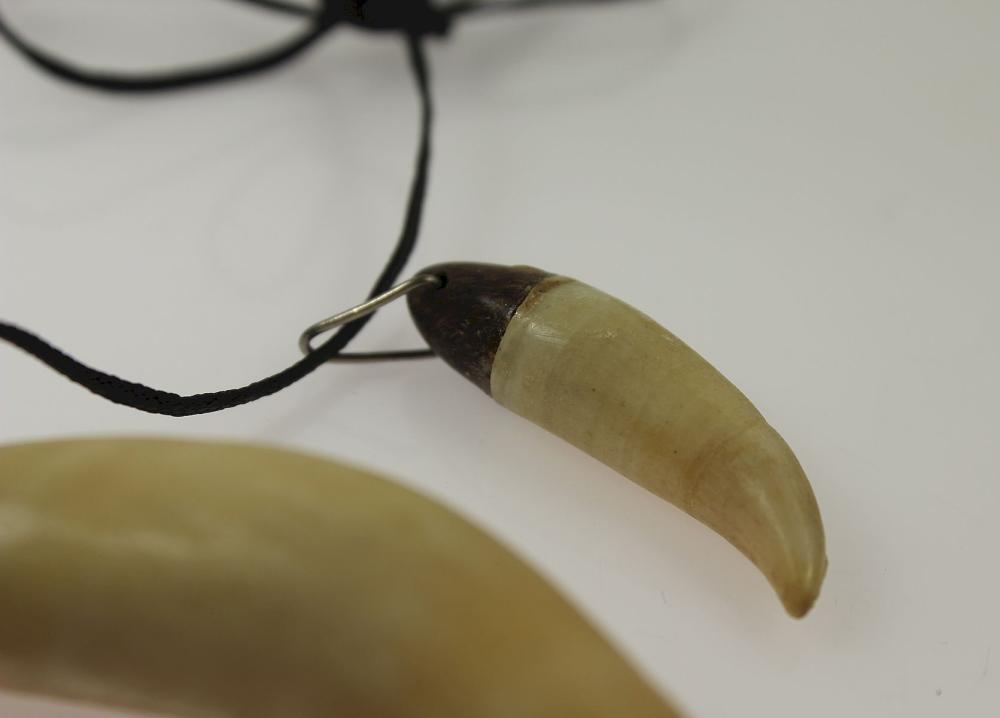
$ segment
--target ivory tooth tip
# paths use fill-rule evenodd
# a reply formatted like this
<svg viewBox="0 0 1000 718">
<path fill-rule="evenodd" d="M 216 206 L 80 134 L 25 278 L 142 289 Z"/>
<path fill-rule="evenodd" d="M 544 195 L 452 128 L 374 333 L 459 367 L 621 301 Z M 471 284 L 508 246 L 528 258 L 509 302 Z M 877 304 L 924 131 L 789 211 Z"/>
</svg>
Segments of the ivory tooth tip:
<svg viewBox="0 0 1000 718">
<path fill-rule="evenodd" d="M 773 587 L 789 615 L 800 618 L 807 614 L 818 597 L 827 567 L 823 524 L 812 488 L 798 461 L 780 435 L 765 422 L 762 421 L 728 440 L 700 470 L 695 494 L 689 509 L 692 514 L 714 528 L 755 563 Z"/>
<path fill-rule="evenodd" d="M 823 527 L 809 484 L 795 462 L 798 477 L 785 479 L 791 495 L 774 500 L 782 509 L 774 524 L 770 541 L 762 540 L 761 546 L 770 545 L 771 562 L 764 557 L 759 564 L 776 591 L 788 614 L 795 618 L 802 618 L 811 610 L 819 595 L 827 570 L 827 560 Z"/>
<path fill-rule="evenodd" d="M 809 566 L 803 575 L 801 584 L 785 590 L 780 596 L 787 613 L 794 618 L 802 618 L 809 613 L 818 598 L 823 579 L 826 572 L 827 562 L 825 556 L 819 566 Z"/>
<path fill-rule="evenodd" d="M 808 482 L 799 468 L 801 478 L 790 485 L 799 489 L 794 506 L 789 508 L 782 521 L 774 528 L 788 559 L 766 573 L 789 615 L 795 618 L 802 618 L 811 610 L 819 595 L 827 570 L 828 562 L 825 549 L 825 536 L 820 516 Z"/>
<path fill-rule="evenodd" d="M 758 564 L 774 588 L 787 612 L 792 618 L 802 618 L 811 610 L 819 595 L 826 572 L 827 562 L 823 545 L 822 526 L 809 527 L 816 535 L 794 547 L 795 553 L 792 561 L 785 565 L 769 566 L 765 557 Z"/>
</svg>

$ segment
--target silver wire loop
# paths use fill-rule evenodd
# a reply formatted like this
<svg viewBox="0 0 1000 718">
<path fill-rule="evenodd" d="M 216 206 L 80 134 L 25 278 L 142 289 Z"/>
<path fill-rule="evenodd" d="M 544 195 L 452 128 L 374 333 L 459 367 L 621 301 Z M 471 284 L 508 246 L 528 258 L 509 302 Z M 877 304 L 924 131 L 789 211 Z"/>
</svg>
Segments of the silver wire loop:
<svg viewBox="0 0 1000 718">
<path fill-rule="evenodd" d="M 395 286 L 383 293 L 363 303 L 315 323 L 306 329 L 299 337 L 299 347 L 303 354 L 307 355 L 313 352 L 312 340 L 318 336 L 342 325 L 363 317 L 421 287 L 433 285 L 437 287 L 443 286 L 443 278 L 427 273 L 416 275 Z M 434 356 L 433 350 L 428 349 L 359 353 L 341 353 L 330 358 L 328 362 L 356 362 L 407 359 Z"/>
</svg>

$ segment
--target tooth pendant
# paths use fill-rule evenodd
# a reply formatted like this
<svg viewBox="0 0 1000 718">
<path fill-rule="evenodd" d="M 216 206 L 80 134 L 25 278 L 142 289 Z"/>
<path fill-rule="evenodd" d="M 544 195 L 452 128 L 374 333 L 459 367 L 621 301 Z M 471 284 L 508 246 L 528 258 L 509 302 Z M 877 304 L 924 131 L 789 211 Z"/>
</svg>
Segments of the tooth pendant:
<svg viewBox="0 0 1000 718">
<path fill-rule="evenodd" d="M 338 463 L 264 447 L 142 439 L 44 442 L 0 447 L 0 688 L 190 718 L 446 718 L 554 718 L 674 718 L 678 715 L 588 622 L 543 579 L 499 543 L 445 507 L 378 476 Z"/>
<path fill-rule="evenodd" d="M 790 616 L 804 617 L 817 598 L 827 567 L 823 526 L 812 488 L 792 450 L 743 394 L 689 346 L 638 310 L 582 282 L 529 267 L 449 262 L 422 270 L 444 278 L 443 287 L 422 288 L 408 295 L 410 311 L 422 335 L 438 355 L 506 408 L 554 433 L 714 529 L 748 557 L 768 579 Z"/>
</svg>

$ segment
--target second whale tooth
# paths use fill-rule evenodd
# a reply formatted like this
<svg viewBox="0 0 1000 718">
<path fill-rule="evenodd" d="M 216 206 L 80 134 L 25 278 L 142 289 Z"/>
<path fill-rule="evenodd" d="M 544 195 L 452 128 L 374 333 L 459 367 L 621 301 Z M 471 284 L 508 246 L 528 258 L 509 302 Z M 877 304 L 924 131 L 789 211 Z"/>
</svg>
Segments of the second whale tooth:
<svg viewBox="0 0 1000 718">
<path fill-rule="evenodd" d="M 620 718 L 677 718 L 677 713 L 557 591 L 504 546 L 444 506 L 371 473 L 336 462 L 263 447 L 183 441 L 101 439 L 0 446 L 0 688 L 191 718 Z"/>
</svg>

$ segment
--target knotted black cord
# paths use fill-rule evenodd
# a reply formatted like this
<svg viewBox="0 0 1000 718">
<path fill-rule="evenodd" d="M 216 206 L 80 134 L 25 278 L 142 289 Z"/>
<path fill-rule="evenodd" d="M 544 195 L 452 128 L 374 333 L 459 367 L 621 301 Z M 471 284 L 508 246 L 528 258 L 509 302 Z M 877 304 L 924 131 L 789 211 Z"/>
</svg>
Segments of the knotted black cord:
<svg viewBox="0 0 1000 718">
<path fill-rule="evenodd" d="M 418 150 L 401 231 L 392 254 L 368 296 L 380 295 L 394 285 L 416 245 L 427 188 L 433 113 L 429 73 L 423 40 L 427 36 L 446 36 L 455 16 L 478 11 L 532 8 L 541 6 L 596 3 L 610 0 L 516 0 L 501 3 L 468 1 L 438 9 L 427 0 L 323 0 L 317 10 L 281 0 L 236 0 L 259 8 L 306 17 L 310 21 L 303 33 L 287 42 L 254 55 L 214 65 L 149 74 L 123 74 L 91 70 L 73 65 L 22 39 L 0 14 L 0 34 L 25 58 L 44 71 L 66 81 L 109 92 L 151 93 L 234 79 L 272 69 L 297 57 L 339 24 L 346 23 L 368 30 L 400 32 L 405 38 L 410 69 L 417 88 L 420 106 L 420 133 Z M 17 326 L 0 321 L 0 338 L 24 350 L 62 375 L 110 401 L 150 413 L 183 416 L 213 412 L 245 404 L 277 392 L 299 380 L 342 351 L 370 320 L 373 314 L 344 325 L 330 339 L 287 369 L 241 388 L 184 396 L 131 382 L 87 366 L 32 333 Z"/>
</svg>

